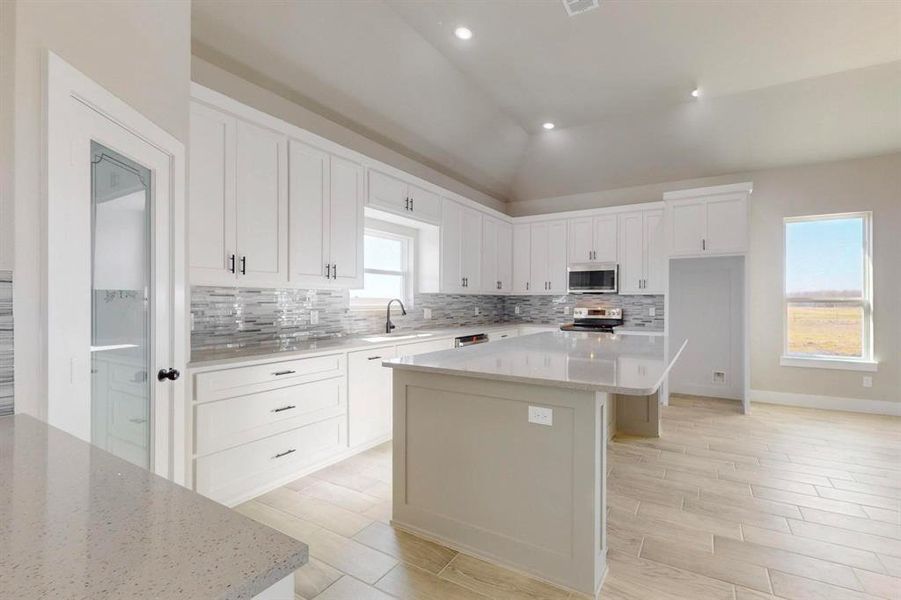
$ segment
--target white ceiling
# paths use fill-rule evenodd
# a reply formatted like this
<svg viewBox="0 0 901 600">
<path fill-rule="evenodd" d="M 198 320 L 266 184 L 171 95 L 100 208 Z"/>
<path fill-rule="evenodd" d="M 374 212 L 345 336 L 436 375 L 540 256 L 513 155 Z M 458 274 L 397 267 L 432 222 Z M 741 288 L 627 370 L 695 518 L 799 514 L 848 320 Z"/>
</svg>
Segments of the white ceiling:
<svg viewBox="0 0 901 600">
<path fill-rule="evenodd" d="M 648 2 L 601 0 L 601 7 L 571 19 L 558 0 L 399 0 L 275 2 L 228 2 L 193 0 L 193 35 L 198 48 L 214 51 L 296 91 L 322 111 L 494 196 L 510 200 L 531 199 L 767 167 L 901 150 L 901 2 L 697 1 Z M 473 29 L 474 39 L 464 43 L 452 35 L 458 24 Z M 545 133 L 539 124 L 550 119 L 559 127 Z M 697 101 L 689 96 L 695 85 L 703 92 Z"/>
</svg>

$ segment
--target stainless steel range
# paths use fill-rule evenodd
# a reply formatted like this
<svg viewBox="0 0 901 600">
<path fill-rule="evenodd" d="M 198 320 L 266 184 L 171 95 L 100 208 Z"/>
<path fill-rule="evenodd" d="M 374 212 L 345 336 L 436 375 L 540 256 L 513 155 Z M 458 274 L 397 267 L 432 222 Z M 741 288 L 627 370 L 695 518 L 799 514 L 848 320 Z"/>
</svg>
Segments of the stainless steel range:
<svg viewBox="0 0 901 600">
<path fill-rule="evenodd" d="M 597 308 L 577 307 L 573 309 L 574 322 L 570 324 L 565 324 L 561 326 L 561 330 L 569 331 L 613 332 L 614 328 L 623 325 L 622 308 Z"/>
</svg>

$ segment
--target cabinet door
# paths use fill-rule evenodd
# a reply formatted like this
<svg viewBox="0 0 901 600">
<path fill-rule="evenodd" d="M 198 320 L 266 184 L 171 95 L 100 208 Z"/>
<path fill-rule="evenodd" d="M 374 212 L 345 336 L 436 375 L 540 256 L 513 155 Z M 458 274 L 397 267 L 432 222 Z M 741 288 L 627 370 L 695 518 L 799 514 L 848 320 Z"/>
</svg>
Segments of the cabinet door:
<svg viewBox="0 0 901 600">
<path fill-rule="evenodd" d="M 566 293 L 567 285 L 567 225 L 565 221 L 557 221 L 549 224 L 548 248 L 548 291 L 555 294 Z"/>
<path fill-rule="evenodd" d="M 674 256 L 681 255 L 697 255 L 703 252 L 702 246 L 707 227 L 706 220 L 706 208 L 704 200 L 681 200 L 672 202 L 670 210 L 671 220 L 670 229 L 670 238 L 671 242 L 670 254 Z"/>
<path fill-rule="evenodd" d="M 643 214 L 640 210 L 636 212 L 625 213 L 619 214 L 619 278 L 618 285 L 620 294 L 638 294 L 642 292 L 642 281 L 644 277 L 644 267 Z"/>
<path fill-rule="evenodd" d="M 513 247 L 512 234 L 512 226 L 508 223 L 498 222 L 497 249 L 497 278 L 500 284 L 499 290 L 505 293 L 511 291 L 512 281 L 512 251 Z"/>
<path fill-rule="evenodd" d="M 593 218 L 589 218 L 573 219 L 569 221 L 569 233 L 568 237 L 569 247 L 568 257 L 570 262 L 577 263 L 592 262 L 594 259 L 593 226 Z"/>
<path fill-rule="evenodd" d="M 479 293 L 481 289 L 481 265 L 482 225 L 483 215 L 475 210 L 463 207 L 461 245 L 462 273 L 466 280 L 465 291 L 469 293 Z"/>
<path fill-rule="evenodd" d="M 463 232 L 463 207 L 453 201 L 445 200 L 443 206 L 442 223 L 440 233 L 441 290 L 445 293 L 458 293 L 463 291 L 463 278 L 461 248 L 462 244 L 461 240 Z"/>
<path fill-rule="evenodd" d="M 530 269 L 531 273 L 531 292 L 535 294 L 544 294 L 548 292 L 548 267 L 549 223 L 536 223 L 531 225 L 531 265 Z"/>
<path fill-rule="evenodd" d="M 408 185 L 403 181 L 374 170 L 368 170 L 368 177 L 369 186 L 368 195 L 368 204 L 374 207 L 388 210 L 400 214 L 408 214 Z"/>
<path fill-rule="evenodd" d="M 362 287 L 363 283 L 363 167 L 357 163 L 337 156 L 330 156 L 329 253 L 333 283 L 342 287 Z"/>
<path fill-rule="evenodd" d="M 498 260 L 498 229 L 499 221 L 489 217 L 483 218 L 482 241 L 482 254 L 481 267 L 482 291 L 490 294 L 497 293 L 499 289 Z"/>
<path fill-rule="evenodd" d="M 439 224 L 441 217 L 442 198 L 439 195 L 412 185 L 409 185 L 409 193 L 411 201 L 410 205 L 409 214 L 413 218 Z"/>
<path fill-rule="evenodd" d="M 616 215 L 597 217 L 593 218 L 594 260 L 598 262 L 603 262 L 616 263 L 618 260 L 618 220 Z"/>
<path fill-rule="evenodd" d="M 320 286 L 326 283 L 329 241 L 328 237 L 329 179 L 329 155 L 325 152 L 297 141 L 289 140 L 289 279 L 291 283 L 307 286 Z"/>
<path fill-rule="evenodd" d="M 707 198 L 706 215 L 707 230 L 703 245 L 707 253 L 735 253 L 747 251 L 748 243 L 747 196 L 742 193 Z"/>
<path fill-rule="evenodd" d="M 644 224 L 643 235 L 645 250 L 645 271 L 644 284 L 640 292 L 647 294 L 663 294 L 665 289 L 665 282 L 667 262 L 664 245 L 663 210 L 650 210 L 644 212 Z"/>
<path fill-rule="evenodd" d="M 512 285 L 512 293 L 525 293 L 530 292 L 531 264 L 531 226 L 527 224 L 521 224 L 513 226 L 513 241 L 512 260 L 513 264 Z"/>
<path fill-rule="evenodd" d="M 244 285 L 283 285 L 288 280 L 287 255 L 287 157 L 285 137 L 271 130 L 238 120 L 236 126 L 236 226 L 238 257 L 238 283 Z"/>
<path fill-rule="evenodd" d="M 392 434 L 392 369 L 382 366 L 382 361 L 396 357 L 395 347 L 383 347 L 348 353 L 348 426 L 349 444 L 352 448 Z"/>
<path fill-rule="evenodd" d="M 235 120 L 231 117 L 202 105 L 192 103 L 190 114 L 190 178 L 189 227 L 190 283 L 197 285 L 234 285 L 236 276 L 232 261 L 236 252 L 235 227 Z"/>
</svg>

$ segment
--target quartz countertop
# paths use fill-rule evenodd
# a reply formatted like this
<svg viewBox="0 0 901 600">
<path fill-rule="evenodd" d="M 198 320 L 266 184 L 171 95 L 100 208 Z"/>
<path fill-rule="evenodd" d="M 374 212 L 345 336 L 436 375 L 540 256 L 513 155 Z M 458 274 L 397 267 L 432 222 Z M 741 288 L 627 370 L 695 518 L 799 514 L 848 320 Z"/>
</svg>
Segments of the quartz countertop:
<svg viewBox="0 0 901 600">
<path fill-rule="evenodd" d="M 397 344 L 405 344 L 466 335 L 519 328 L 530 328 L 559 327 L 559 324 L 547 324 L 523 322 L 510 322 L 485 325 L 468 325 L 456 327 L 398 331 L 391 334 L 381 333 L 290 342 L 282 345 L 266 344 L 231 348 L 194 351 L 188 367 L 195 370 L 233 365 L 237 363 L 246 363 L 258 360 L 262 362 L 275 358 L 282 360 L 369 348 L 382 347 Z"/>
<path fill-rule="evenodd" d="M 649 395 L 655 393 L 688 342 L 684 340 L 673 346 L 677 351 L 668 354 L 669 340 L 666 336 L 634 334 L 557 331 L 501 340 L 491 343 L 386 360 L 384 366 L 400 369 L 535 384 L 630 395 Z"/>
<path fill-rule="evenodd" d="M 97 600 L 126 598 L 179 599 L 191 598 L 250 599 L 307 563 L 308 546 L 197 494 L 33 418 L 19 415 L 0 418 L 0 559 L 0 596 L 12 598 L 72 598 Z"/>
</svg>

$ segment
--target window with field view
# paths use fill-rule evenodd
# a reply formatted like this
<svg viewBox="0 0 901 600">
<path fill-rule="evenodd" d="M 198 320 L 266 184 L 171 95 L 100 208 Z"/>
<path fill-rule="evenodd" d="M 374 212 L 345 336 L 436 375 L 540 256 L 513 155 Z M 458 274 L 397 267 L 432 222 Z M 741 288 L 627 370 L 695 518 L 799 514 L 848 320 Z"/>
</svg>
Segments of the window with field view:
<svg viewBox="0 0 901 600">
<path fill-rule="evenodd" d="M 870 213 L 855 213 L 785 219 L 785 275 L 784 290 L 785 312 L 785 356 L 790 357 L 822 358 L 848 360 L 870 360 L 872 356 L 870 241 Z"/>
</svg>

